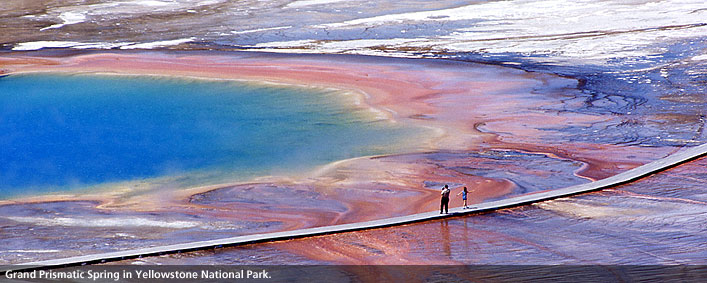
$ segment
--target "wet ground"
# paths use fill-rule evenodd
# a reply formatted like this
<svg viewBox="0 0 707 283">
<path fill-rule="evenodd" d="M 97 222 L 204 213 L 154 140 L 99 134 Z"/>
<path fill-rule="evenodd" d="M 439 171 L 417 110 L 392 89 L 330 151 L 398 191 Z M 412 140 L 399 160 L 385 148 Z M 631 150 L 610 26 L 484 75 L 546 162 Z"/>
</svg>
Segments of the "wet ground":
<svg viewBox="0 0 707 283">
<path fill-rule="evenodd" d="M 111 4 L 106 1 L 61 1 L 29 2 L 16 0 L 0 6 L 0 44 L 4 50 L 16 51 L 53 47 L 133 49 L 149 48 L 364 54 L 473 61 L 577 79 L 577 85 L 548 81 L 527 92 L 545 100 L 524 109 L 522 119 L 483 117 L 484 123 L 465 125 L 494 136 L 490 144 L 473 151 L 455 150 L 424 152 L 371 159 L 384 169 L 387 164 L 414 164 L 397 170 L 362 173 L 358 181 L 323 187 L 265 182 L 236 185 L 192 196 L 189 205 L 160 210 L 130 212 L 103 207 L 92 202 L 76 201 L 0 206 L 0 246 L 11 247 L 0 251 L 0 262 L 13 263 L 208 238 L 387 217 L 437 209 L 437 189 L 442 183 L 477 185 L 472 202 L 562 187 L 603 178 L 664 156 L 681 148 L 706 142 L 707 68 L 704 1 L 603 1 L 589 4 L 572 1 L 399 1 L 362 4 L 356 1 L 221 1 L 127 1 Z M 705 158 L 634 183 L 595 193 L 486 214 L 427 223 L 307 239 L 142 259 L 124 263 L 175 264 L 698 264 L 706 264 Z M 403 180 L 396 183 L 375 181 L 383 175 Z M 515 96 L 521 107 L 539 101 Z M 253 213 L 253 207 L 267 207 L 268 215 Z M 252 190 L 262 191 L 265 198 L 252 197 Z M 326 180 L 338 180 L 335 171 Z M 562 117 L 582 117 L 568 122 Z M 250 213 L 246 220 L 234 217 Z M 451 205 L 462 205 L 457 197 Z M 338 173 L 350 171 L 344 165 Z M 415 71 L 425 71 L 422 63 Z"/>
<path fill-rule="evenodd" d="M 707 215 L 707 198 L 703 190 L 707 181 L 707 160 L 703 158 L 628 185 L 593 193 L 489 213 L 403 226 L 281 242 L 142 259 L 121 263 L 178 264 L 281 264 L 283 258 L 294 264 L 318 264 L 325 263 L 348 264 L 425 264 L 542 265 L 551 264 L 584 265 L 604 264 L 609 265 L 648 265 L 705 264 L 706 242 L 704 219 Z"/>
<path fill-rule="evenodd" d="M 375 179 L 328 187 L 316 184 L 280 183 L 253 183 L 228 186 L 192 195 L 186 203 L 144 210 L 124 209 L 120 203 L 105 205 L 95 201 L 57 201 L 0 205 L 2 232 L 2 246 L 13 248 L 0 252 L 0 260 L 6 263 L 17 263 L 56 258 L 230 237 L 242 235 L 348 223 L 423 212 L 438 209 L 437 190 L 445 183 L 450 184 L 456 194 L 461 190 L 459 186 L 466 185 L 471 188 L 469 204 L 589 182 L 586 177 L 575 175 L 584 164 L 545 155 L 505 150 L 490 150 L 481 153 L 453 152 L 397 155 L 377 158 L 375 162 L 388 163 L 391 169 L 403 164 L 417 164 L 429 172 L 422 176 L 409 175 L 410 179 L 400 184 Z M 336 176 L 338 171 L 358 170 L 354 167 L 345 166 L 321 178 Z M 453 207 L 462 205 L 460 197 L 456 196 L 450 201 Z M 542 185 L 549 177 L 557 181 L 551 184 Z M 517 166 L 519 161 L 528 166 Z M 394 174 L 405 174 L 401 172 L 390 171 Z M 259 255 L 259 260 L 268 255 Z"/>
</svg>

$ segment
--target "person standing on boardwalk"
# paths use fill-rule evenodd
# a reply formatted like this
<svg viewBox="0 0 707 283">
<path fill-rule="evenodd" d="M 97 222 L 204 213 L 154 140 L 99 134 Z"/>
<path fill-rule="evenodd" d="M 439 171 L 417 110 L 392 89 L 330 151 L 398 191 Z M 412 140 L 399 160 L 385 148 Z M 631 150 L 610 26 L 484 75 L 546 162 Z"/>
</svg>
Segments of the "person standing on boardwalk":
<svg viewBox="0 0 707 283">
<path fill-rule="evenodd" d="M 467 203 L 467 196 L 468 192 L 467 187 L 463 187 L 463 190 L 457 194 L 457 196 L 461 194 L 462 196 L 463 203 L 463 207 L 464 209 L 468 208 Z"/>
<path fill-rule="evenodd" d="M 441 199 L 440 214 L 442 214 L 444 209 L 444 213 L 448 213 L 448 207 L 449 201 L 450 189 L 448 188 L 448 184 L 447 186 L 446 183 L 441 192 Z"/>
</svg>

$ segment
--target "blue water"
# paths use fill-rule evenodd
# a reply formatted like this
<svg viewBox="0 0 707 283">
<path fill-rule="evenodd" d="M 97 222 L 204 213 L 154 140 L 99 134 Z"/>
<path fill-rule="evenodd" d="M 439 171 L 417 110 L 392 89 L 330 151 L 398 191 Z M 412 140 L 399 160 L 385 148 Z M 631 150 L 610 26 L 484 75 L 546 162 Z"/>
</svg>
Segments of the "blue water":
<svg viewBox="0 0 707 283">
<path fill-rule="evenodd" d="M 188 175 L 192 172 L 206 172 L 231 176 L 249 177 L 276 172 L 294 172 L 341 159 L 406 150 L 397 143 L 419 134 L 419 130 L 404 128 L 384 120 L 378 120 L 366 110 L 357 108 L 346 97 L 328 90 L 252 84 L 229 81 L 214 81 L 157 77 L 43 74 L 39 75 L 16 75 L 0 78 L 0 191 L 4 197 L 20 194 L 67 190 L 102 183 L 165 176 Z"/>
</svg>

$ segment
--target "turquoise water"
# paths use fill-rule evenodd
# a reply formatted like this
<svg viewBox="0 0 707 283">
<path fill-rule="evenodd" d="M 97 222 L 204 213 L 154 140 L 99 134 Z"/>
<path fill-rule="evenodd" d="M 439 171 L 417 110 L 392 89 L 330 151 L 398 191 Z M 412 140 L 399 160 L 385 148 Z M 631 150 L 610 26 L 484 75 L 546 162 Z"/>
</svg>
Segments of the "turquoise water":
<svg viewBox="0 0 707 283">
<path fill-rule="evenodd" d="M 60 191 L 109 182 L 136 180 L 165 176 L 211 175 L 233 178 L 250 177 L 267 174 L 305 170 L 337 160 L 367 155 L 390 153 L 406 150 L 401 144 L 419 134 L 420 130 L 405 128 L 385 120 L 376 119 L 369 111 L 355 106 L 352 98 L 331 90 L 226 81 L 136 76 L 35 74 L 31 75 L 14 75 L 0 78 L 0 191 L 3 197 L 21 194 Z"/>
</svg>

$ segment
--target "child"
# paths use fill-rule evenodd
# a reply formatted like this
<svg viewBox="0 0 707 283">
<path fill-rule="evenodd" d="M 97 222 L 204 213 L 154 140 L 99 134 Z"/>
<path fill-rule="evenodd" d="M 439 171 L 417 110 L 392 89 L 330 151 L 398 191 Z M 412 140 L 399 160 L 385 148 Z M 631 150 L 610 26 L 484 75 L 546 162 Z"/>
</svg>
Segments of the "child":
<svg viewBox="0 0 707 283">
<path fill-rule="evenodd" d="M 456 195 L 462 195 L 463 203 L 464 207 L 462 208 L 466 209 L 468 208 L 467 203 L 467 197 L 468 191 L 466 186 L 465 188 L 464 186 L 463 191 L 460 192 Z"/>
</svg>

